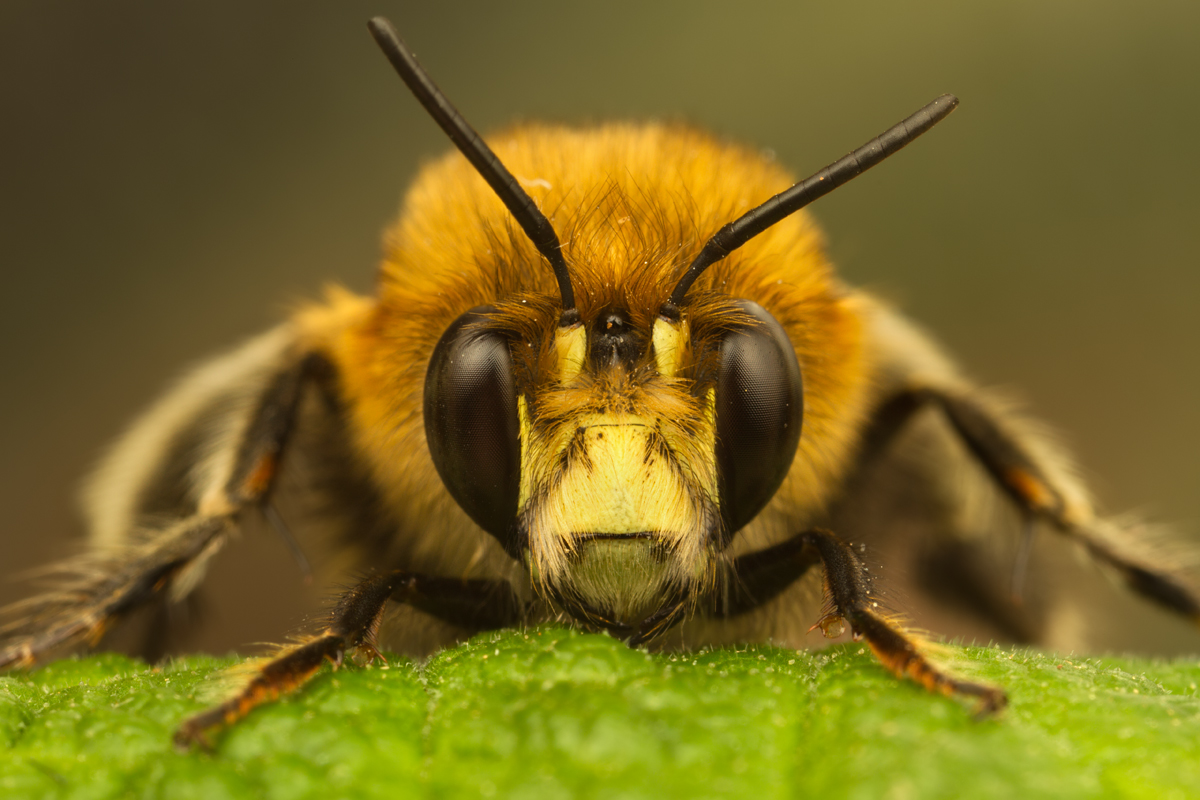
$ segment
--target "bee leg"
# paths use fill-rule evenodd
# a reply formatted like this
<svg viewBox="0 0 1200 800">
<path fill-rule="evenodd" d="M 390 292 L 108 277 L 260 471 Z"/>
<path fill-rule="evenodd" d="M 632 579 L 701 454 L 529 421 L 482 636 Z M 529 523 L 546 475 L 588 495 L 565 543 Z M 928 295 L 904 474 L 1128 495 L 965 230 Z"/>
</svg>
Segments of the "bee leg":
<svg viewBox="0 0 1200 800">
<path fill-rule="evenodd" d="M 1001 688 L 956 679 L 931 663 L 920 651 L 917 639 L 902 628 L 894 618 L 882 612 L 871 595 L 869 574 L 850 546 L 828 530 L 813 529 L 774 546 L 738 557 L 733 563 L 734 579 L 727 595 L 712 613 L 718 617 L 729 617 L 748 612 L 771 600 L 818 563 L 823 564 L 828 607 L 817 625 L 829 636 L 840 635 L 843 624 L 848 623 L 856 638 L 864 638 L 877 658 L 897 676 L 910 678 L 932 692 L 978 698 L 977 715 L 985 716 L 1002 709 L 1008 702 Z"/>
<path fill-rule="evenodd" d="M 52 650 L 85 641 L 95 645 L 112 625 L 127 613 L 167 594 L 179 598 L 188 593 L 204 566 L 236 530 L 239 514 L 263 501 L 272 485 L 304 386 L 324 360 L 312 355 L 292 363 L 268 382 L 241 438 L 231 445 L 236 453 L 229 479 L 206 494 L 197 512 L 118 548 L 98 549 L 55 567 L 61 585 L 55 590 L 3 610 L 17 620 L 0 630 L 0 667 L 31 666 Z"/>
<path fill-rule="evenodd" d="M 152 541 L 116 554 L 106 553 L 88 555 L 61 566 L 68 576 L 62 588 L 9 607 L 7 613 L 20 616 L 17 622 L 5 628 L 0 645 L 0 668 L 32 666 L 45 654 L 60 647 L 84 641 L 95 644 L 120 617 L 151 601 L 185 569 L 219 547 L 228 536 L 233 524 L 231 515 L 190 517 L 156 534 Z"/>
<path fill-rule="evenodd" d="M 992 414 L 969 397 L 925 389 L 923 395 L 939 406 L 970 451 L 1025 514 L 1032 518 L 1045 520 L 1061 533 L 1083 544 L 1093 557 L 1115 569 L 1131 590 L 1170 610 L 1200 622 L 1200 600 L 1194 590 L 1162 560 L 1156 559 L 1145 545 L 1141 545 L 1115 524 L 1094 518 L 1090 509 L 1072 508 L 1066 501 L 1063 487 L 1056 486 L 1048 471 L 1039 465 L 1026 446 Z"/>
<path fill-rule="evenodd" d="M 374 638 L 389 600 L 408 604 L 450 623 L 479 631 L 507 627 L 520 621 L 524 609 L 510 585 L 503 581 L 454 579 L 395 571 L 368 577 L 339 598 L 323 631 L 283 650 L 256 669 L 252 677 L 238 693 L 223 703 L 184 720 L 174 736 L 177 747 L 188 748 L 194 745 L 207 749 L 211 747 L 210 734 L 243 718 L 254 708 L 296 690 L 309 680 L 327 661 L 336 669 L 343 663 L 347 650 L 359 651 L 370 660 L 379 657 Z"/>
<path fill-rule="evenodd" d="M 872 599 L 867 571 L 850 546 L 830 532 L 817 529 L 800 535 L 797 539 L 816 553 L 825 568 L 825 584 L 829 607 L 817 625 L 830 636 L 837 635 L 842 622 L 848 623 L 856 638 L 864 638 L 879 661 L 899 677 L 908 677 L 930 691 L 952 696 L 972 697 L 978 699 L 976 716 L 986 716 L 1001 710 L 1007 703 L 1007 696 L 1001 688 L 957 679 L 932 664 L 921 652 L 916 638 L 902 628 L 895 619 L 880 611 L 878 602 Z"/>
</svg>

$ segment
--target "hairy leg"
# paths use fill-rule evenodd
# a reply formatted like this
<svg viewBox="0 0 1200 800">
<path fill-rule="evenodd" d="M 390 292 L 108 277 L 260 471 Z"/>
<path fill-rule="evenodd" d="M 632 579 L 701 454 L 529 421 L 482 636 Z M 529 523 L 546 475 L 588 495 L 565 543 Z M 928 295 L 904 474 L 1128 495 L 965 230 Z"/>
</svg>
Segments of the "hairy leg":
<svg viewBox="0 0 1200 800">
<path fill-rule="evenodd" d="M 209 734 L 243 719 L 252 709 L 301 687 L 327 662 L 339 668 L 347 651 L 358 651 L 371 660 L 380 657 L 375 645 L 375 635 L 388 601 L 405 603 L 453 624 L 482 631 L 514 625 L 521 619 L 524 609 L 509 584 L 503 581 L 465 580 L 420 575 L 402 571 L 393 571 L 366 578 L 339 598 L 323 631 L 295 645 L 286 648 L 260 666 L 241 690 L 223 703 L 185 720 L 175 735 L 176 746 L 186 748 L 195 745 L 210 748 Z"/>
<path fill-rule="evenodd" d="M 1039 451 L 1027 442 L 1028 437 L 969 394 L 935 387 L 922 387 L 899 393 L 880 406 L 869 428 L 860 460 L 870 459 L 880 452 L 919 410 L 932 406 L 940 411 L 972 455 L 1027 519 L 1012 581 L 1014 594 L 1019 596 L 1035 520 L 1046 522 L 1061 534 L 1082 544 L 1096 560 L 1114 569 L 1131 590 L 1169 610 L 1200 622 L 1200 597 L 1177 570 L 1117 524 L 1094 516 L 1090 508 L 1068 502 L 1069 490 L 1035 454 Z"/>
<path fill-rule="evenodd" d="M 832 533 L 821 530 L 813 530 L 801 535 L 818 554 L 825 568 L 825 583 L 829 608 L 818 624 L 826 632 L 843 620 L 849 624 L 855 636 L 865 639 L 876 657 L 897 676 L 910 678 L 932 692 L 978 698 L 977 714 L 986 715 L 1002 709 L 1007 703 L 1006 695 L 1001 688 L 957 679 L 935 666 L 921 653 L 917 639 L 902 628 L 897 621 L 881 611 L 878 602 L 872 599 L 869 578 L 862 564 L 849 546 Z"/>
<path fill-rule="evenodd" d="M 930 662 L 921 651 L 918 640 L 901 626 L 896 619 L 883 612 L 872 595 L 867 571 L 850 546 L 832 533 L 814 528 L 770 548 L 735 559 L 736 585 L 715 612 L 716 616 L 732 616 L 750 611 L 773 598 L 818 562 L 824 566 L 827 609 L 815 626 L 832 635 L 845 623 L 849 625 L 856 638 L 864 638 L 881 663 L 898 676 L 910 678 L 932 692 L 976 698 L 980 716 L 995 712 L 1007 705 L 1006 695 L 1000 688 L 966 681 L 953 677 Z"/>
<path fill-rule="evenodd" d="M 124 615 L 166 594 L 179 600 L 193 587 L 206 562 L 227 542 L 242 513 L 263 503 L 272 485 L 304 387 L 316 363 L 315 357 L 297 359 L 267 382 L 242 435 L 228 446 L 235 448 L 234 466 L 227 481 L 207 494 L 195 513 L 135 537 L 127 544 L 97 549 L 46 570 L 57 582 L 56 589 L 4 609 L 15 621 L 0 629 L 0 667 L 30 666 L 58 648 L 85 641 L 94 644 Z"/>
</svg>

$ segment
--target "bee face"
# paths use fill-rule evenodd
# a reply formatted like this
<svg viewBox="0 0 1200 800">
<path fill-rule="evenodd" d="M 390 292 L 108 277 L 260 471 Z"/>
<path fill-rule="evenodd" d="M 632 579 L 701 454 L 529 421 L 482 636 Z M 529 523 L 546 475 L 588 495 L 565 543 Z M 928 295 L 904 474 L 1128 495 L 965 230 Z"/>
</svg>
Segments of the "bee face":
<svg viewBox="0 0 1200 800">
<path fill-rule="evenodd" d="M 627 313 L 609 308 L 565 331 L 557 330 L 557 313 L 548 299 L 518 302 L 508 315 L 492 306 L 474 309 L 459 317 L 442 336 L 431 358 L 424 396 L 426 431 L 432 456 L 445 485 L 473 519 L 503 542 L 511 555 L 526 562 L 544 589 L 559 597 L 586 598 L 621 620 L 662 599 L 663 595 L 709 573 L 721 526 L 715 456 L 714 389 L 703 381 L 661 375 L 650 357 L 648 333 L 634 328 Z M 541 307 L 546 323 L 539 342 L 520 338 L 514 315 L 529 307 Z M 640 588 L 631 595 L 611 577 Z"/>
<path fill-rule="evenodd" d="M 642 617 L 676 595 L 696 597 L 714 583 L 733 537 L 769 503 L 789 473 L 801 439 L 805 384 L 848 390 L 842 373 L 825 367 L 853 363 L 855 343 L 848 330 L 798 331 L 796 310 L 806 307 L 837 319 L 844 303 L 824 272 L 819 243 L 803 219 L 714 274 L 687 306 L 682 324 L 671 325 L 658 314 L 673 285 L 703 243 L 700 231 L 745 210 L 729 203 L 733 190 L 708 191 L 715 176 L 749 172 L 769 190 L 791 182 L 760 157 L 681 128 L 623 126 L 592 133 L 528 128 L 499 139 L 498 152 L 546 208 L 559 208 L 552 221 L 566 232 L 563 250 L 578 296 L 580 321 L 564 329 L 555 289 L 524 240 L 507 230 L 505 212 L 456 158 L 433 167 L 414 191 L 415 198 L 442 195 L 446 184 L 477 192 L 458 206 L 486 209 L 453 232 L 428 229 L 433 220 L 401 221 L 391 241 L 396 273 L 406 271 L 423 242 L 453 240 L 482 280 L 467 288 L 448 270 L 432 294 L 459 297 L 460 310 L 431 349 L 422 405 L 428 449 L 443 482 L 463 510 L 527 566 L 537 588 L 564 603 L 625 624 Z M 815 360 L 803 380 L 794 340 L 845 353 L 845 361 Z M 812 448 L 827 447 L 829 404 L 816 401 Z M 623 181 L 624 165 L 637 158 L 659 166 L 648 173 L 664 184 L 646 186 L 645 174 Z M 583 154 L 567 164 L 544 158 L 552 151 Z M 569 207 L 567 197 L 597 198 Z M 852 396 L 838 411 L 853 414 Z"/>
<path fill-rule="evenodd" d="M 590 334 L 589 357 L 579 370 L 574 357 L 581 345 L 561 347 L 560 378 L 521 397 L 522 481 L 517 532 L 525 545 L 533 574 L 554 593 L 603 610 L 608 617 L 627 621 L 661 607 L 669 594 L 711 576 L 720 527 L 719 498 L 714 449 L 713 389 L 696 380 L 672 380 L 659 374 L 647 357 L 648 331 L 637 332 L 627 321 L 628 315 L 607 308 L 581 328 L 559 335 L 580 341 Z"/>
</svg>

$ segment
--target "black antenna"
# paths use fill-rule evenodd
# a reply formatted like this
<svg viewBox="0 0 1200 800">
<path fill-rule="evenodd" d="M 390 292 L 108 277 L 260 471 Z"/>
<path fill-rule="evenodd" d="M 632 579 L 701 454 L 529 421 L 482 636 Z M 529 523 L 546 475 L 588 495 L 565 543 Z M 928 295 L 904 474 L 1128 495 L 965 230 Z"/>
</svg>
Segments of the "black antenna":
<svg viewBox="0 0 1200 800">
<path fill-rule="evenodd" d="M 386 18 L 376 17 L 368 22 L 370 32 L 402 79 L 421 104 L 496 193 L 540 252 L 550 263 L 558 283 L 563 306 L 560 325 L 565 327 L 579 322 L 569 272 L 561 253 L 561 244 L 551 224 L 518 182 L 436 85 L 420 65 Z"/>
<path fill-rule="evenodd" d="M 773 225 L 867 170 L 904 147 L 946 117 L 958 104 L 958 99 L 950 94 L 944 94 L 866 144 L 785 191 L 773 197 L 736 220 L 727 224 L 711 237 L 677 284 L 660 313 L 670 319 L 678 319 L 678 308 L 687 292 L 703 271 Z"/>
</svg>

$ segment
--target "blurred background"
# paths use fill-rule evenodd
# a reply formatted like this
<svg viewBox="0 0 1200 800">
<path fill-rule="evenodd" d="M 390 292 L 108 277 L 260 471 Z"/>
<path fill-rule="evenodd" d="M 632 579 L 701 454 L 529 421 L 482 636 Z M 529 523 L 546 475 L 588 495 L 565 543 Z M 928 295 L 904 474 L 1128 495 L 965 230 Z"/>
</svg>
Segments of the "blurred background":
<svg viewBox="0 0 1200 800">
<path fill-rule="evenodd" d="M 381 232 L 418 165 L 450 147 L 396 78 L 364 30 L 369 16 L 386 13 L 473 125 L 485 131 L 524 118 L 577 122 L 614 118 L 679 117 L 774 151 L 782 162 L 803 175 L 833 160 L 944 91 L 959 94 L 963 106 L 928 138 L 815 206 L 846 279 L 886 294 L 935 333 L 983 384 L 1013 388 L 1069 440 L 1108 510 L 1137 510 L 1200 541 L 1200 224 L 1200 147 L 1200 5 L 1189 0 L 929 2 L 528 2 L 178 2 L 7 0 L 0 5 L 0 413 L 0 571 L 9 576 L 71 552 L 82 533 L 75 500 L 79 482 L 107 443 L 185 367 L 277 322 L 297 298 L 313 297 L 328 280 L 370 291 Z M 282 543 L 271 533 L 251 532 L 219 557 L 206 634 L 195 645 L 213 650 L 281 637 L 280 618 L 297 623 L 315 602 Z M 1114 594 L 1111 648 L 1162 654 L 1200 650 L 1200 639 L 1184 626 Z M 4 579 L 0 603 L 23 596 L 23 584 Z"/>
</svg>

